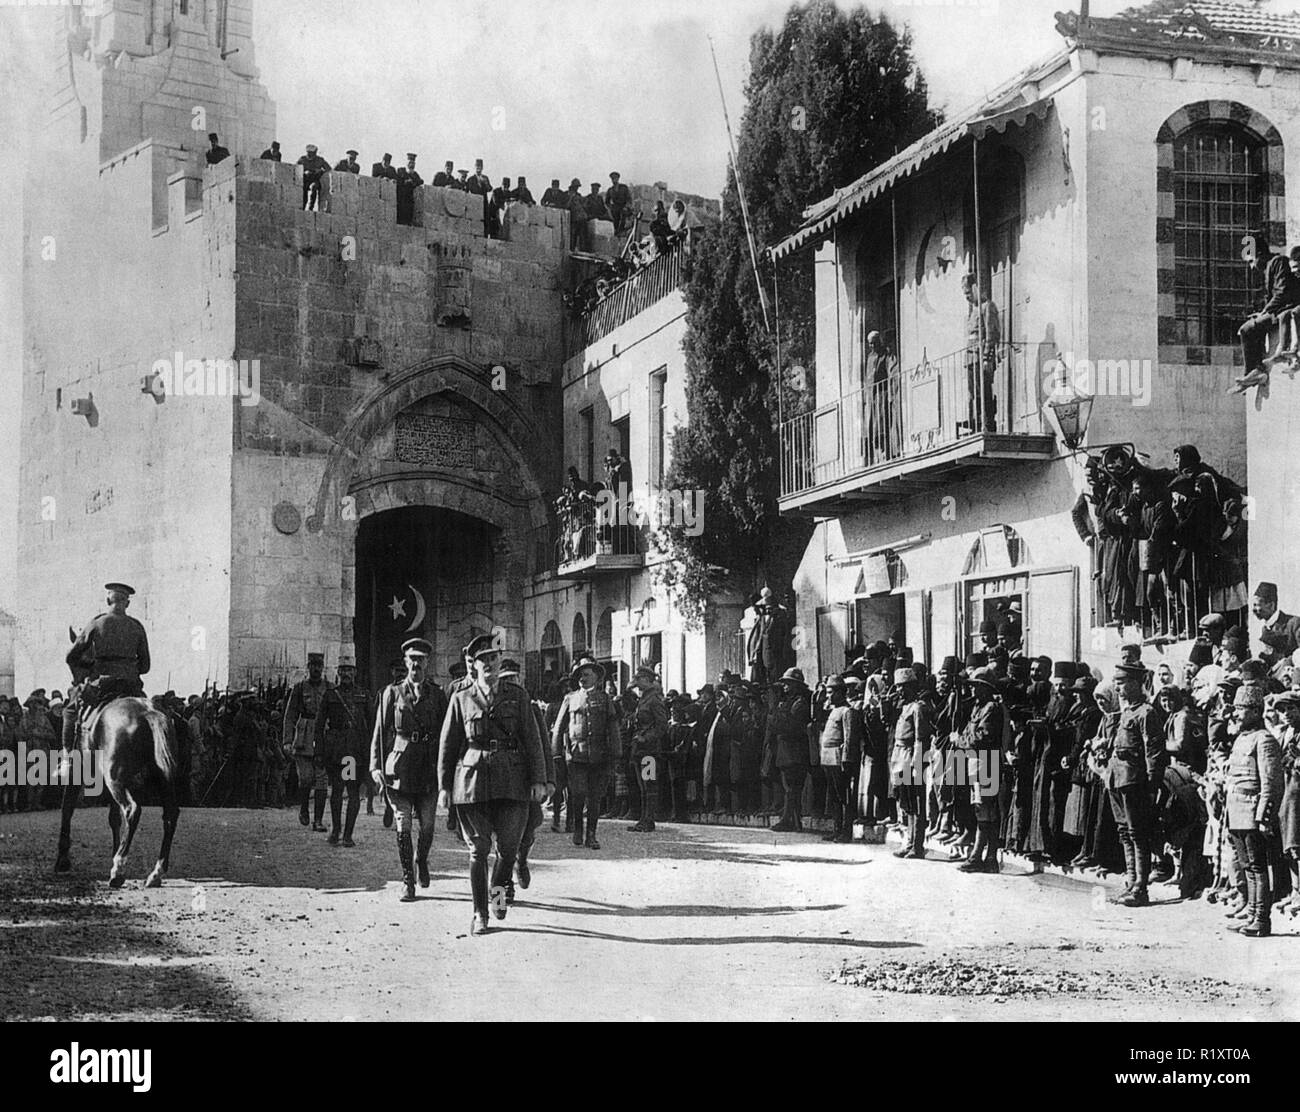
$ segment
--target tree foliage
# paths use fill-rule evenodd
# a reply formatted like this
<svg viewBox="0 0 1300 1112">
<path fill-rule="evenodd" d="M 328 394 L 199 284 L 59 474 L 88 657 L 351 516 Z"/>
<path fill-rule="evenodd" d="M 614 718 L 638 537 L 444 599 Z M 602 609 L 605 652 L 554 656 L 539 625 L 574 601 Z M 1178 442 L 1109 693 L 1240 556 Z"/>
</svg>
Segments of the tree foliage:
<svg viewBox="0 0 1300 1112">
<path fill-rule="evenodd" d="M 781 367 L 812 364 L 814 335 L 814 289 L 810 254 L 782 261 L 775 275 L 761 252 L 799 228 L 805 208 L 859 177 L 937 125 L 940 116 L 929 107 L 926 84 L 914 58 L 910 33 L 860 7 L 844 12 L 829 0 L 810 0 L 790 8 L 780 29 L 763 28 L 752 36 L 745 106 L 737 134 L 737 159 L 770 303 L 774 280 L 779 283 Z M 733 172 L 728 171 L 720 226 L 696 238 L 686 270 L 687 333 L 685 343 L 689 425 L 675 433 L 668 487 L 704 491 L 704 531 L 691 537 L 683 525 L 670 525 L 659 538 L 670 558 L 660 572 L 691 620 L 702 620 L 707 598 L 722 590 L 751 590 L 765 580 L 778 589 L 790 582 L 811 532 L 807 523 L 778 515 L 779 443 L 777 424 L 777 333 L 766 330 Z"/>
</svg>

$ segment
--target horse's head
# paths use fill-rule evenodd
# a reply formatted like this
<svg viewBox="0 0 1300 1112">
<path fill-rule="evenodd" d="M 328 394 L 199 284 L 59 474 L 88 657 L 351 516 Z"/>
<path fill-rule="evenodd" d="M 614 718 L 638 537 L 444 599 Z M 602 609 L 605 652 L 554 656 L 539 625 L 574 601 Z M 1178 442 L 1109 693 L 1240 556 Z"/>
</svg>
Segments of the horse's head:
<svg viewBox="0 0 1300 1112">
<path fill-rule="evenodd" d="M 86 680 L 90 674 L 91 670 L 88 665 L 81 663 L 70 665 L 73 682 L 79 684 Z M 75 644 L 78 638 L 75 630 L 69 625 L 68 630 L 71 643 Z"/>
</svg>

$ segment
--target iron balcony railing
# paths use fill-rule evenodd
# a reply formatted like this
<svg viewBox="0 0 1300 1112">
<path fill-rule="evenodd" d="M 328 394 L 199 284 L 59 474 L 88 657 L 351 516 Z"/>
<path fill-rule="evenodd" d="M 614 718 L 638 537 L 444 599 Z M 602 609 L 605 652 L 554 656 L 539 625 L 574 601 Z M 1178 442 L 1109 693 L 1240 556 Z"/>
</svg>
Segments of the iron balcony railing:
<svg viewBox="0 0 1300 1112">
<path fill-rule="evenodd" d="M 570 353 L 576 353 L 599 340 L 681 287 L 685 245 L 677 244 L 613 288 L 590 309 L 577 317 L 572 323 L 569 333 Z"/>
<path fill-rule="evenodd" d="M 785 421 L 780 432 L 782 498 L 797 495 L 887 463 L 919 456 L 974 436 L 991 433 L 1032 435 L 1044 433 L 1043 396 L 1038 372 L 1026 367 L 1025 344 L 1005 343 L 987 346 L 983 354 L 966 348 L 904 370 L 896 370 L 835 401 Z"/>
</svg>

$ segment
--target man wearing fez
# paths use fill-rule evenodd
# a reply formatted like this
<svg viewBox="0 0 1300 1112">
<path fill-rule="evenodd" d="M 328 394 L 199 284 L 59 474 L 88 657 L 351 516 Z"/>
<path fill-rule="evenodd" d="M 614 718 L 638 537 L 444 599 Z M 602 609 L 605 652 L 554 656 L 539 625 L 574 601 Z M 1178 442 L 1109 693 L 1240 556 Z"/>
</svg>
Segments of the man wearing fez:
<svg viewBox="0 0 1300 1112">
<path fill-rule="evenodd" d="M 442 690 L 427 675 L 427 663 L 433 647 L 423 638 L 410 639 L 402 646 L 408 675 L 400 682 L 388 686 L 379 698 L 370 750 L 370 772 L 373 782 L 384 791 L 395 815 L 399 857 L 403 874 L 402 903 L 415 900 L 416 869 L 421 888 L 429 886 L 428 855 L 434 835 L 438 783 L 437 772 L 438 742 L 448 705 Z M 413 847 L 413 823 L 418 824 L 418 843 Z"/>
<path fill-rule="evenodd" d="M 297 773 L 300 809 L 299 820 L 304 827 L 311 821 L 313 831 L 324 832 L 323 820 L 328 786 L 323 754 L 317 751 L 318 717 L 329 685 L 324 678 L 324 653 L 309 651 L 307 659 L 307 678 L 296 682 L 290 690 L 285 708 L 282 737 L 291 747 Z M 309 818 L 309 807 L 314 790 L 314 816 Z"/>
<path fill-rule="evenodd" d="M 560 188 L 560 179 L 552 179 L 550 185 L 544 192 L 541 202 L 541 206 L 563 209 L 568 207 L 569 203 L 566 192 Z"/>
<path fill-rule="evenodd" d="M 349 848 L 354 846 L 353 834 L 360 807 L 360 786 L 368 764 L 370 737 L 369 698 L 367 692 L 356 685 L 357 667 L 351 660 L 339 660 L 336 686 L 326 690 L 317 721 L 318 730 L 316 744 L 323 757 L 330 788 L 331 831 L 327 840 L 330 845 L 340 844 Z M 347 797 L 346 819 L 343 815 L 343 797 Z"/>
<path fill-rule="evenodd" d="M 927 700 L 921 698 L 921 689 L 915 670 L 909 666 L 895 669 L 893 682 L 900 711 L 893 728 L 893 746 L 890 757 L 891 782 L 900 810 L 907 815 L 907 834 L 904 846 L 893 855 L 905 859 L 925 859 L 926 797 L 925 771 L 927 756 L 933 736 L 933 712 Z"/>
<path fill-rule="evenodd" d="M 397 170 L 397 223 L 411 226 L 414 222 L 414 209 L 415 191 L 424 184 L 423 179 L 416 169 L 417 154 L 408 152 L 406 166 Z"/>
<path fill-rule="evenodd" d="M 566 762 L 569 785 L 569 812 L 572 819 L 572 840 L 574 845 L 596 850 L 600 848 L 596 835 L 601 800 L 607 788 L 611 770 L 623 757 L 619 717 L 612 698 L 603 688 L 606 669 L 590 657 L 582 657 L 575 664 L 570 679 L 578 684 L 577 690 L 567 693 L 562 700 L 550 734 L 551 751 L 555 760 Z M 584 809 L 586 813 L 585 837 L 583 821 Z"/>
<path fill-rule="evenodd" d="M 506 883 L 512 876 L 520 843 L 529 815 L 529 802 L 542 803 L 546 797 L 546 770 L 542 744 L 526 691 L 517 685 L 500 681 L 498 672 L 501 655 L 489 635 L 477 636 L 465 650 L 473 662 L 474 684 L 453 695 L 443 723 L 438 761 L 439 802 L 445 806 L 455 805 L 462 837 L 470 851 L 473 904 L 472 935 L 487 934 L 489 905 L 497 920 L 506 918 Z M 498 854 L 489 885 L 489 857 L 495 837 Z"/>
<path fill-rule="evenodd" d="M 1275 584 L 1261 581 L 1256 588 L 1251 604 L 1252 614 L 1263 623 L 1259 638 L 1265 648 L 1261 655 L 1270 665 L 1274 665 L 1284 657 L 1289 657 L 1300 645 L 1300 617 L 1288 615 L 1279 609 L 1278 602 L 1278 590 Z"/>
<path fill-rule="evenodd" d="M 449 187 L 453 186 L 457 179 L 453 161 L 449 160 L 444 164 L 444 169 L 436 173 L 432 183 L 433 187 Z"/>
<path fill-rule="evenodd" d="M 534 206 L 536 202 L 527 184 L 525 176 L 520 175 L 517 180 L 515 189 L 511 192 L 510 199 L 513 203 L 529 206 Z"/>
<path fill-rule="evenodd" d="M 1146 670 L 1140 663 L 1116 665 L 1113 678 L 1120 705 L 1120 713 L 1104 780 L 1124 853 L 1128 878 L 1126 889 L 1113 901 L 1128 907 L 1148 906 L 1149 901 L 1147 890 L 1157 802 L 1169 756 L 1166 750 L 1163 714 L 1148 700 L 1145 692 Z"/>
<path fill-rule="evenodd" d="M 373 163 L 371 177 L 394 181 L 398 181 L 398 169 L 392 165 L 392 153 L 385 153 L 382 157 L 382 162 Z"/>
</svg>

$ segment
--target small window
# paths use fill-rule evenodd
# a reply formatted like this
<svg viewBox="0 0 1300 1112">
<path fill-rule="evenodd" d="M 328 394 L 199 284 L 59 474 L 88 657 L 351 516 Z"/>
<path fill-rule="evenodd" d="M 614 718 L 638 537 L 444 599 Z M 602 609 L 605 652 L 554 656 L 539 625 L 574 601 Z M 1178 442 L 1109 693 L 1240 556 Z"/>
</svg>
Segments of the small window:
<svg viewBox="0 0 1300 1112">
<path fill-rule="evenodd" d="M 650 415 L 651 429 L 650 442 L 652 455 L 651 466 L 651 477 L 656 489 L 662 489 L 666 473 L 667 441 L 667 403 L 666 396 L 667 368 L 663 367 L 653 373 L 650 379 Z"/>
</svg>

